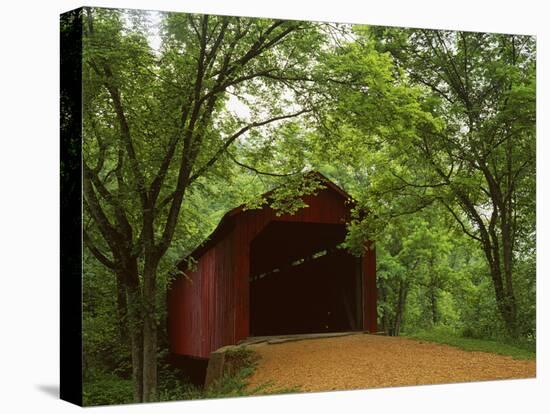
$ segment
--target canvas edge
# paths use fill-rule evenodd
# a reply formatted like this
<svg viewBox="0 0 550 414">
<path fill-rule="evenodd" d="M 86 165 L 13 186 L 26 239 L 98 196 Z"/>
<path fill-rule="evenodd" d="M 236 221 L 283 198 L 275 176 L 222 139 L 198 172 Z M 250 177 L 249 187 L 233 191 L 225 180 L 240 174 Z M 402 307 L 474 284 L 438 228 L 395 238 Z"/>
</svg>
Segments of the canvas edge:
<svg viewBox="0 0 550 414">
<path fill-rule="evenodd" d="M 65 12 L 60 15 L 60 166 L 60 398 L 71 403 L 83 406 L 82 373 L 82 222 L 82 13 L 82 7 Z M 64 31 L 62 25 L 68 25 L 69 29 Z"/>
</svg>

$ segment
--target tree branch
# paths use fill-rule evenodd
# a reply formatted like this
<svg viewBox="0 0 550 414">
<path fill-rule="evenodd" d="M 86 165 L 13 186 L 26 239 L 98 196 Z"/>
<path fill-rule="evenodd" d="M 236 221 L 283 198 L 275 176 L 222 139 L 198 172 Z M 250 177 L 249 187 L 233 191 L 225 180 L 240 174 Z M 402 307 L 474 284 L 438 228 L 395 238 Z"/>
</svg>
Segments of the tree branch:
<svg viewBox="0 0 550 414">
<path fill-rule="evenodd" d="M 89 168 L 84 160 L 83 162 L 83 172 L 91 181 L 101 197 L 114 208 L 116 219 L 121 229 L 127 240 L 132 241 L 132 228 L 126 217 L 124 210 L 118 201 L 107 189 L 93 170 Z"/>
<path fill-rule="evenodd" d="M 289 173 L 276 173 L 261 171 L 253 167 L 240 162 L 239 162 L 231 152 L 227 150 L 226 153 L 231 159 L 234 163 L 243 168 L 247 169 L 256 173 L 256 174 L 277 177 L 287 177 L 299 174 L 301 172 L 300 171 Z"/>
<path fill-rule="evenodd" d="M 189 184 L 195 180 L 199 177 L 217 161 L 217 160 L 227 149 L 236 139 L 251 129 L 257 127 L 261 126 L 277 121 L 291 118 L 296 117 L 302 114 L 309 112 L 309 110 L 305 109 L 294 113 L 275 117 L 262 121 L 258 122 L 254 122 L 242 128 L 229 137 L 221 147 L 215 152 L 214 156 L 194 173 L 189 179 Z"/>
<path fill-rule="evenodd" d="M 446 203 L 440 200 L 445 207 L 452 215 L 459 224 L 461 227 L 463 232 L 470 237 L 482 243 L 482 239 L 472 233 L 468 231 L 465 225 L 452 208 Z"/>
<path fill-rule="evenodd" d="M 417 188 L 434 188 L 439 187 L 446 186 L 450 185 L 448 180 L 444 182 L 440 183 L 430 184 L 417 184 L 411 183 L 407 181 L 403 178 L 397 175 L 394 171 L 390 171 L 390 173 L 401 181 L 407 186 Z"/>
<path fill-rule="evenodd" d="M 115 263 L 109 259 L 102 253 L 99 250 L 94 244 L 91 239 L 87 231 L 84 228 L 83 233 L 83 239 L 84 243 L 90 252 L 95 256 L 98 261 L 111 270 L 116 270 Z"/>
</svg>

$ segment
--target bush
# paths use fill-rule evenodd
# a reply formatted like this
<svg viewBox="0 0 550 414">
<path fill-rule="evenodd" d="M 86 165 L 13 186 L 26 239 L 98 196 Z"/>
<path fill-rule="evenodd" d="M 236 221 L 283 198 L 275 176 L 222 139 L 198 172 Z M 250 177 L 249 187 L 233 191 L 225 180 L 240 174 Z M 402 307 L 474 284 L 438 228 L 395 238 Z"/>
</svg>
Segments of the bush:
<svg viewBox="0 0 550 414">
<path fill-rule="evenodd" d="M 86 406 L 109 405 L 114 404 L 127 404 L 133 402 L 133 385 L 131 380 L 121 378 L 114 374 L 106 373 L 95 373 L 84 379 L 83 386 L 83 404 Z"/>
</svg>

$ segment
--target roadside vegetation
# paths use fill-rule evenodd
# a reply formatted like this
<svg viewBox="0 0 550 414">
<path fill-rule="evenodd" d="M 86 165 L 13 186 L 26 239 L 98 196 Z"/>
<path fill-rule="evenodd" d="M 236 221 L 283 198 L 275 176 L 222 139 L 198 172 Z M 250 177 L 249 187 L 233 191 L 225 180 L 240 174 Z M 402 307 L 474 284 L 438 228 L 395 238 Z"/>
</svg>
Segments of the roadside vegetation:
<svg viewBox="0 0 550 414">
<path fill-rule="evenodd" d="M 166 365 L 161 371 L 163 375 L 160 382 L 159 397 L 162 401 L 174 401 L 194 399 L 208 399 L 278 394 L 300 392 L 299 388 L 288 388 L 274 387 L 272 383 L 268 382 L 252 387 L 248 383 L 248 379 L 257 368 L 258 356 L 255 352 L 247 348 L 242 347 L 233 352 L 232 359 L 235 363 L 236 371 L 227 373 L 221 379 L 206 389 L 193 384 L 176 369 Z M 123 380 L 113 374 L 104 373 L 94 378 L 90 378 L 86 384 L 84 396 L 84 404 L 91 406 L 114 404 L 132 404 L 132 383 L 131 379 Z"/>
<path fill-rule="evenodd" d="M 420 340 L 444 344 L 452 346 L 469 351 L 479 351 L 493 353 L 501 355 L 510 356 L 516 359 L 521 359 L 534 360 L 536 357 L 536 345 L 533 341 L 505 340 L 506 339 L 495 340 L 466 337 L 457 332 L 443 327 L 428 330 L 424 330 L 409 334 L 404 334 L 404 336 Z"/>
</svg>

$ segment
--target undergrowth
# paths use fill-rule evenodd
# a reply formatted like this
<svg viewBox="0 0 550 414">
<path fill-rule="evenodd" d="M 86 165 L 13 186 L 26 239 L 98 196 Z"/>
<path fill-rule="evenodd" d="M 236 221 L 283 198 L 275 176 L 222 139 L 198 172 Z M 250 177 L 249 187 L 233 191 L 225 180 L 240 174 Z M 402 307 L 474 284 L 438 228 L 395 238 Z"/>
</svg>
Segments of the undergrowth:
<svg viewBox="0 0 550 414">
<path fill-rule="evenodd" d="M 518 359 L 536 359 L 536 344 L 532 342 L 519 341 L 507 338 L 490 339 L 492 340 L 466 337 L 452 330 L 441 327 L 428 330 L 424 330 L 404 335 L 412 338 L 454 346 L 469 351 L 480 351 L 509 356 Z"/>
<path fill-rule="evenodd" d="M 170 401 L 221 398 L 260 395 L 266 395 L 299 392 L 299 388 L 278 388 L 271 381 L 252 387 L 248 387 L 248 379 L 256 369 L 259 358 L 258 354 L 246 347 L 240 347 L 234 350 L 228 351 L 236 369 L 232 372 L 228 372 L 219 380 L 206 389 L 192 384 L 175 369 L 167 365 L 162 365 L 159 369 L 158 401 Z M 84 382 L 83 402 L 85 406 L 109 405 L 114 404 L 133 404 L 133 386 L 131 380 L 120 377 L 112 373 L 96 372 L 92 375 L 88 375 Z"/>
<path fill-rule="evenodd" d="M 299 388 L 278 388 L 271 382 L 263 383 L 252 388 L 248 387 L 248 378 L 255 372 L 259 358 L 258 354 L 246 347 L 239 347 L 228 352 L 232 360 L 237 362 L 236 366 L 240 367 L 235 372 L 224 375 L 222 379 L 203 391 L 199 398 L 215 398 L 278 394 L 285 393 L 298 392 Z"/>
</svg>

